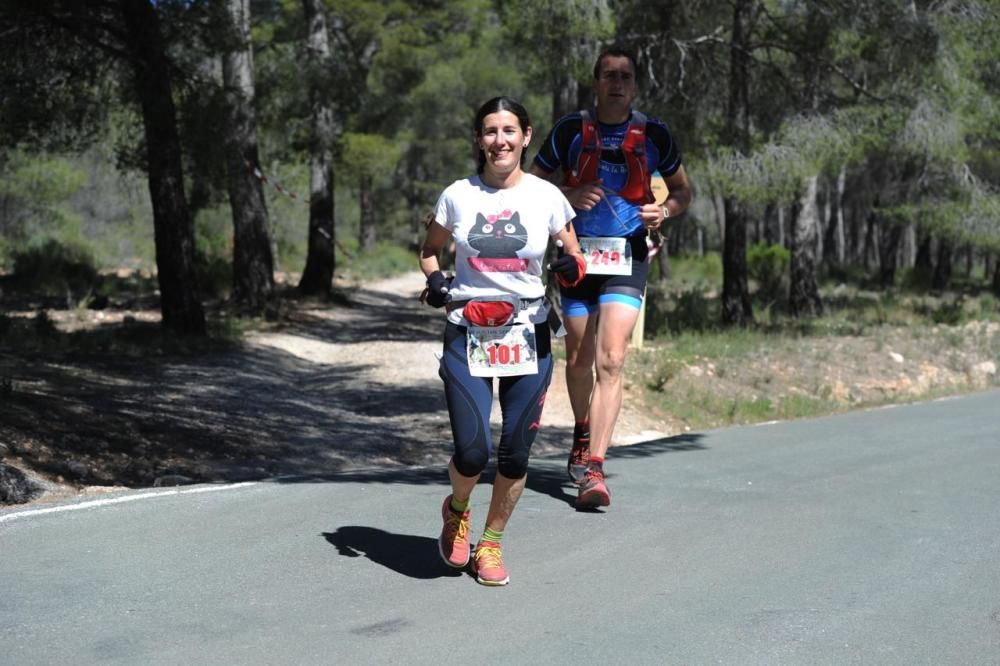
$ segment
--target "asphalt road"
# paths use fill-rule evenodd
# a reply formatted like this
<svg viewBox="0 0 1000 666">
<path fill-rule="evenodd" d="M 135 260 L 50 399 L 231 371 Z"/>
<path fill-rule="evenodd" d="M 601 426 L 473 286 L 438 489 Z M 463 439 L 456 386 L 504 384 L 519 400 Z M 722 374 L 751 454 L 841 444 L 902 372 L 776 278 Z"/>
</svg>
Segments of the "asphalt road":
<svg viewBox="0 0 1000 666">
<path fill-rule="evenodd" d="M 614 503 L 605 513 L 577 513 L 560 458 L 534 459 L 527 490 L 504 537 L 511 585 L 487 589 L 439 564 L 435 543 L 447 478 L 443 470 L 378 471 L 241 485 L 135 492 L 103 498 L 104 505 L 72 504 L 31 511 L 0 511 L 0 664 L 419 664 L 495 662 L 517 664 L 1000 664 L 1000 391 L 961 398 L 805 421 L 712 431 L 613 449 L 606 465 Z M 482 486 L 473 499 L 473 529 L 480 532 L 490 489 Z"/>
</svg>

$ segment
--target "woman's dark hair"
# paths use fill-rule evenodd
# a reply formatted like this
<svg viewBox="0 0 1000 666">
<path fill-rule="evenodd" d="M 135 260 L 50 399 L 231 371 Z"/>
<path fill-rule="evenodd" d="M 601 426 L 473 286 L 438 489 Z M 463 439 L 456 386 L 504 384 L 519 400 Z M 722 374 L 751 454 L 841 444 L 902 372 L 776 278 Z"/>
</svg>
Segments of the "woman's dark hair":
<svg viewBox="0 0 1000 666">
<path fill-rule="evenodd" d="M 500 96 L 489 100 L 482 105 L 476 114 L 473 125 L 475 135 L 478 139 L 482 134 L 482 126 L 486 116 L 497 112 L 506 111 L 513 113 L 518 119 L 521 130 L 526 134 L 531 124 L 527 111 L 520 103 L 508 97 Z M 477 174 L 483 173 L 485 167 L 486 159 L 484 151 L 477 144 Z M 527 153 L 522 150 L 521 165 L 523 167 Z"/>
</svg>

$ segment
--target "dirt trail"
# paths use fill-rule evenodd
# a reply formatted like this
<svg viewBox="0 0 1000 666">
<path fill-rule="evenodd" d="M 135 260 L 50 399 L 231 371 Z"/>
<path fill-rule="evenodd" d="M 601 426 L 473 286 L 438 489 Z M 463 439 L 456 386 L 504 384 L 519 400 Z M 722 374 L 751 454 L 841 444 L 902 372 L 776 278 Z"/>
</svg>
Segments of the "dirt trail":
<svg viewBox="0 0 1000 666">
<path fill-rule="evenodd" d="M 291 333 L 277 332 L 255 333 L 247 338 L 253 347 L 277 349 L 312 363 L 335 366 L 352 363 L 362 366 L 358 378 L 374 386 L 418 386 L 443 401 L 440 379 L 437 374 L 437 356 L 440 352 L 443 313 L 418 304 L 416 299 L 423 286 L 423 275 L 415 272 L 379 282 L 352 294 L 351 300 L 360 307 L 351 310 L 331 309 L 303 311 L 301 315 L 336 325 L 369 329 L 364 322 L 373 317 L 383 321 L 384 316 L 372 314 L 381 308 L 405 313 L 406 321 L 427 320 L 426 329 L 431 335 L 411 338 L 393 333 L 391 322 L 386 321 L 383 337 L 374 332 L 371 338 L 328 342 L 300 332 Z M 548 452 L 565 447 L 563 430 L 573 429 L 573 418 L 564 381 L 565 362 L 559 359 L 556 366 L 552 386 L 547 397 L 543 419 L 544 427 L 536 451 Z M 665 423 L 657 421 L 626 400 L 612 445 L 624 445 L 647 439 L 668 436 Z M 499 406 L 495 398 L 493 416 L 494 423 L 499 424 Z M 447 412 L 443 411 L 434 416 L 444 419 L 443 424 L 447 427 Z"/>
</svg>

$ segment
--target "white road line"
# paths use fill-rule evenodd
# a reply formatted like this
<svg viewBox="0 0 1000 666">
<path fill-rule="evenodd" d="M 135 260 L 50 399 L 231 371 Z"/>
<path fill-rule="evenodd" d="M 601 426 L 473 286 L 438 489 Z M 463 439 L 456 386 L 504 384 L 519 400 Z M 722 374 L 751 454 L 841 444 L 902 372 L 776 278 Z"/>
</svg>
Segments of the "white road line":
<svg viewBox="0 0 1000 666">
<path fill-rule="evenodd" d="M 19 518 L 87 509 L 97 507 L 161 497 L 231 490 L 256 485 L 256 481 L 232 484 L 168 490 L 104 499 L 92 500 L 78 503 L 4 514 L 0 514 L 0 523 L 14 520 Z"/>
</svg>

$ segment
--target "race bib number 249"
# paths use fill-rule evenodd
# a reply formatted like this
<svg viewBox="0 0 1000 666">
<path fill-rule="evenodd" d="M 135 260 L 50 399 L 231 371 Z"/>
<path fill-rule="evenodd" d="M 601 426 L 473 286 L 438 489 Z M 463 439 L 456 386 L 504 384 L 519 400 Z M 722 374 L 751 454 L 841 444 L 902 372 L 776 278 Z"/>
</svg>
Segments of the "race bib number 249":
<svg viewBox="0 0 1000 666">
<path fill-rule="evenodd" d="M 579 242 L 587 263 L 587 273 L 601 275 L 632 275 L 632 259 L 631 254 L 626 252 L 626 239 L 622 238 L 588 237 L 581 237 Z"/>
</svg>

